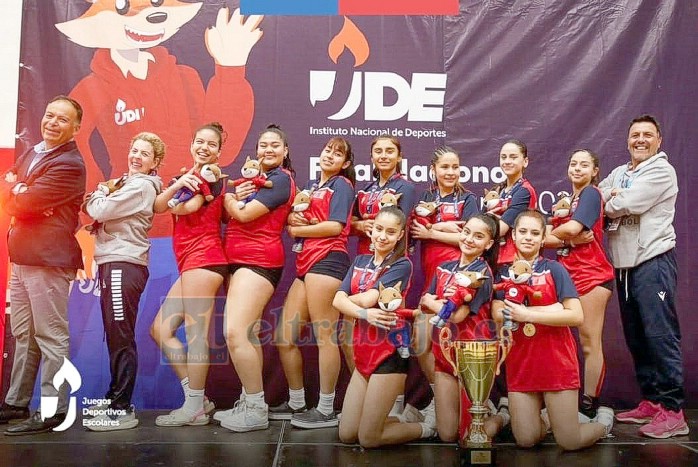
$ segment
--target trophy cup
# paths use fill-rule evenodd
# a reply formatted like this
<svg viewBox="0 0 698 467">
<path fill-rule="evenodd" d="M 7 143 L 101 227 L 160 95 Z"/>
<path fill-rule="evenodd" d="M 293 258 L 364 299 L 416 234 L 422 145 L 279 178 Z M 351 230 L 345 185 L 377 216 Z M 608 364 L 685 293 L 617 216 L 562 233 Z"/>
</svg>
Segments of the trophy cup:
<svg viewBox="0 0 698 467">
<path fill-rule="evenodd" d="M 461 450 L 461 465 L 494 465 L 496 458 L 496 451 L 484 429 L 484 419 L 489 412 L 485 404 L 491 390 L 495 376 L 500 373 L 500 368 L 511 347 L 511 333 L 510 329 L 500 330 L 500 340 L 467 340 L 451 341 L 451 330 L 447 327 L 443 327 L 439 336 L 440 344 L 443 354 L 453 369 L 472 404 L 469 411 L 472 415 L 472 420 L 468 431 L 458 443 Z M 451 356 L 451 349 L 455 350 L 455 363 Z"/>
</svg>

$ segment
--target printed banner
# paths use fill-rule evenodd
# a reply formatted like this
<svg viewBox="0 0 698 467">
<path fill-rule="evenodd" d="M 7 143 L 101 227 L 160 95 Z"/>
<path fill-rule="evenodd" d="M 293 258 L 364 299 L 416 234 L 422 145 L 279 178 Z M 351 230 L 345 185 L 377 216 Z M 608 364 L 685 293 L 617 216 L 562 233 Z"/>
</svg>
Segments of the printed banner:
<svg viewBox="0 0 698 467">
<path fill-rule="evenodd" d="M 567 158 L 575 148 L 590 148 L 602 157 L 602 176 L 629 159 L 626 142 L 628 124 L 637 114 L 652 113 L 662 122 L 663 147 L 678 172 L 680 189 L 676 220 L 679 266 L 679 316 L 683 327 L 685 368 L 698 368 L 698 356 L 692 351 L 698 331 L 687 305 L 695 301 L 687 278 L 698 264 L 688 236 L 698 228 L 687 194 L 698 179 L 691 141 L 696 126 L 698 55 L 693 52 L 698 41 L 698 9 L 690 2 L 660 2 L 651 5 L 637 0 L 592 2 L 452 1 L 286 1 L 241 0 L 131 2 L 128 11 L 118 9 L 123 2 L 68 0 L 24 0 L 17 154 L 39 141 L 38 125 L 48 97 L 69 93 L 85 106 L 85 116 L 77 141 L 88 168 L 88 190 L 124 172 L 129 141 L 138 131 L 158 132 L 168 145 L 162 177 L 165 181 L 191 163 L 189 145 L 194 128 L 211 120 L 222 122 L 228 135 L 221 157 L 225 172 L 236 179 L 246 155 L 253 155 L 258 134 L 269 122 L 281 125 L 290 137 L 290 153 L 300 186 L 318 174 L 318 154 L 332 135 L 348 137 L 354 148 L 359 187 L 370 181 L 369 141 L 384 133 L 400 138 L 404 151 L 402 172 L 423 191 L 430 183 L 428 166 L 435 148 L 447 143 L 461 154 L 461 182 L 476 194 L 505 178 L 498 166 L 499 149 L 505 140 L 516 137 L 528 145 L 530 161 L 526 174 L 538 192 L 541 210 L 548 212 L 558 191 L 571 188 L 566 176 Z M 136 403 L 146 407 L 173 407 L 180 403 L 181 391 L 171 371 L 165 367 L 146 330 L 177 273 L 169 245 L 171 220 L 159 215 L 154 228 L 150 283 L 139 315 L 139 351 L 142 362 Z M 89 256 L 88 267 L 71 295 L 72 361 L 84 376 L 80 393 L 97 398 L 107 387 L 106 354 Z M 625 406 L 637 400 L 630 358 L 624 342 L 615 298 L 608 308 L 604 343 L 607 359 L 606 401 Z M 231 365 L 212 366 L 209 396 L 227 402 L 240 387 Z M 289 243 L 284 278 L 264 317 L 273 324 L 295 270 Z M 265 387 L 271 401 L 282 400 L 286 389 L 280 365 L 265 365 Z M 697 376 L 689 370 L 685 374 L 690 406 L 696 406 Z M 214 322 L 213 339 L 223 339 L 220 317 Z M 418 273 L 413 284 L 412 305 L 422 284 Z M 265 358 L 276 361 L 275 348 L 265 344 Z M 312 362 L 314 349 L 303 349 Z"/>
</svg>

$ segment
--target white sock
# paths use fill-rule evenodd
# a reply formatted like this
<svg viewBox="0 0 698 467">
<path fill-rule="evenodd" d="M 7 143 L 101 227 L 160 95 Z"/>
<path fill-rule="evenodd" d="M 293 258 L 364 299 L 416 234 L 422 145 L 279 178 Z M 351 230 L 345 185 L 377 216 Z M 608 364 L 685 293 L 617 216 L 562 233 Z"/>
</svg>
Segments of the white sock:
<svg viewBox="0 0 698 467">
<path fill-rule="evenodd" d="M 204 389 L 197 390 L 189 388 L 185 394 L 184 404 L 182 408 L 189 413 L 194 414 L 201 412 L 203 412 L 204 394 Z"/>
<path fill-rule="evenodd" d="M 428 424 L 423 422 L 419 422 L 422 432 L 420 438 L 424 439 L 425 438 L 430 438 L 436 435 L 436 430 Z"/>
<path fill-rule="evenodd" d="M 251 394 L 245 393 L 245 399 L 244 399 L 248 406 L 253 407 L 263 407 L 266 405 L 264 399 L 264 391 L 261 391 L 255 394 Z"/>
<path fill-rule="evenodd" d="M 335 392 L 328 394 L 324 394 L 320 392 L 319 402 L 318 403 L 317 410 L 324 415 L 330 415 L 334 410 L 334 406 Z"/>
<path fill-rule="evenodd" d="M 389 414 L 389 416 L 393 416 L 397 417 L 398 416 L 403 412 L 404 408 L 404 394 L 401 394 L 397 396 L 393 406 Z"/>
<path fill-rule="evenodd" d="M 433 395 L 435 394 L 435 383 L 430 383 L 430 387 Z"/>
<path fill-rule="evenodd" d="M 188 376 L 187 376 L 180 380 L 180 383 L 183 389 L 184 394 L 186 395 L 188 393 L 189 389 L 189 380 Z"/>
<path fill-rule="evenodd" d="M 295 410 L 302 408 L 306 405 L 305 400 L 305 391 L 303 387 L 299 389 L 289 389 L 289 401 L 288 403 L 289 407 Z"/>
</svg>

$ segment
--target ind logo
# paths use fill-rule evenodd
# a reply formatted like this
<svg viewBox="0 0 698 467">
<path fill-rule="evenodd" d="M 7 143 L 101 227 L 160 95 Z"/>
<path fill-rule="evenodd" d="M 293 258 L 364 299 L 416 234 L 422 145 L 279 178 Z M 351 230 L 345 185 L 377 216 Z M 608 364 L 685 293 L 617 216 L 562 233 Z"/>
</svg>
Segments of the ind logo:
<svg viewBox="0 0 698 467">
<path fill-rule="evenodd" d="M 59 391 L 62 385 L 66 383 L 70 385 L 70 394 L 74 394 L 81 386 L 82 381 L 80 373 L 68 359 L 64 357 L 63 363 L 54 376 L 52 383 L 55 389 Z M 52 417 L 57 413 L 58 405 L 58 396 L 41 396 L 40 403 L 40 409 L 42 421 Z M 77 407 L 76 397 L 70 396 L 68 411 L 66 417 L 62 423 L 54 428 L 53 431 L 64 431 L 72 425 L 76 419 Z"/>
<path fill-rule="evenodd" d="M 114 116 L 116 124 L 120 126 L 139 120 L 145 115 L 145 108 L 143 107 L 139 109 L 127 109 L 126 104 L 122 99 L 118 99 L 116 106 L 116 111 Z"/>
<path fill-rule="evenodd" d="M 408 79 L 394 72 L 368 72 L 354 71 L 350 87 L 344 104 L 339 110 L 327 117 L 330 120 L 344 120 L 356 114 L 363 105 L 363 119 L 367 121 L 396 121 L 406 116 L 409 122 L 442 122 L 447 77 L 446 73 L 412 73 Z M 366 36 L 346 17 L 341 31 L 331 41 L 328 47 L 329 58 L 336 64 L 340 55 L 347 49 L 354 57 L 354 68 L 366 62 L 370 54 L 370 49 Z M 310 103 L 315 107 L 318 102 L 326 101 L 336 94 L 346 93 L 346 91 L 335 90 L 337 72 L 329 70 L 310 70 L 309 81 L 309 93 Z M 392 94 L 390 102 L 386 102 L 385 95 Z"/>
</svg>

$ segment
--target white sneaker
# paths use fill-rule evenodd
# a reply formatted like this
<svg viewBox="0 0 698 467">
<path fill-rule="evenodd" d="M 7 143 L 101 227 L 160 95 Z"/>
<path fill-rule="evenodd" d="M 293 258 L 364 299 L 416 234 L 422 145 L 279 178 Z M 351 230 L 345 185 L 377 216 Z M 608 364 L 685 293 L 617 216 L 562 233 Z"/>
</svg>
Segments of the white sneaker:
<svg viewBox="0 0 698 467">
<path fill-rule="evenodd" d="M 397 398 L 394 403 L 388 415 L 388 417 L 394 417 L 399 418 L 400 416 L 403 412 L 405 407 L 404 406 L 404 399 Z"/>
<path fill-rule="evenodd" d="M 90 430 L 99 432 L 123 430 L 135 428 L 139 424 L 139 420 L 135 416 L 135 411 L 131 405 L 130 410 L 122 409 L 104 409 L 104 413 L 101 413 L 90 419 L 83 420 L 83 426 Z"/>
<path fill-rule="evenodd" d="M 546 428 L 546 430 L 549 434 L 551 432 L 551 428 L 549 418 L 547 411 L 547 408 L 543 408 L 540 413 L 541 418 Z M 589 423 L 593 421 L 588 417 L 582 413 L 578 411 L 578 422 L 582 424 L 585 423 Z M 501 400 L 500 403 L 501 405 Z"/>
<path fill-rule="evenodd" d="M 427 407 L 420 411 L 423 416 L 423 423 L 431 427 L 436 431 L 436 422 L 435 403 L 433 398 Z"/>
<path fill-rule="evenodd" d="M 269 425 L 268 412 L 268 405 L 264 404 L 261 406 L 254 406 L 248 405 L 247 401 L 238 401 L 232 412 L 229 416 L 225 416 L 221 421 L 221 426 L 235 432 L 245 432 L 257 430 L 267 429 Z"/>
<path fill-rule="evenodd" d="M 509 411 L 508 402 L 508 397 L 501 397 L 498 404 L 498 407 L 494 413 L 493 411 L 493 415 L 498 415 L 502 418 L 503 424 L 502 426 L 505 427 L 510 424 L 511 416 Z"/>
<path fill-rule="evenodd" d="M 203 409 L 195 414 L 191 414 L 181 408 L 171 411 L 169 414 L 157 416 L 155 423 L 158 426 L 166 427 L 189 426 L 198 426 L 207 425 L 209 422 L 209 416 L 204 413 Z"/>
<path fill-rule="evenodd" d="M 611 433 L 613 427 L 614 419 L 614 412 L 610 407 L 600 406 L 597 410 L 597 415 L 590 422 L 602 424 L 605 428 L 605 437 L 608 437 Z"/>
<path fill-rule="evenodd" d="M 412 405 L 408 403 L 406 404 L 404 409 L 398 417 L 401 423 L 418 423 L 424 421 L 424 416 L 417 408 Z"/>
</svg>

